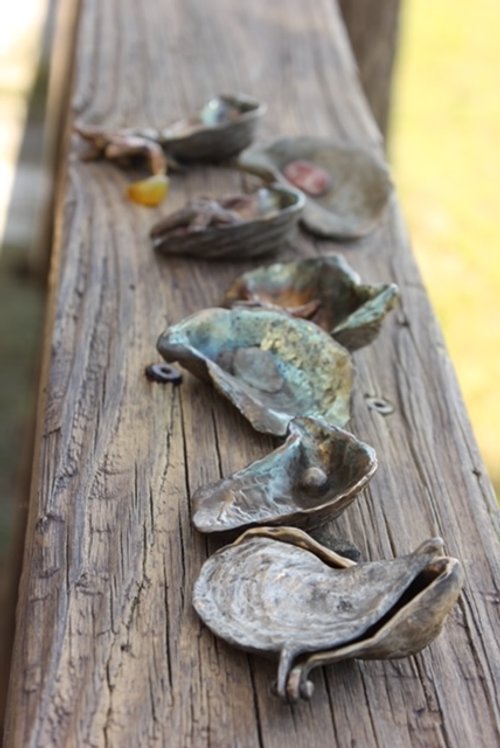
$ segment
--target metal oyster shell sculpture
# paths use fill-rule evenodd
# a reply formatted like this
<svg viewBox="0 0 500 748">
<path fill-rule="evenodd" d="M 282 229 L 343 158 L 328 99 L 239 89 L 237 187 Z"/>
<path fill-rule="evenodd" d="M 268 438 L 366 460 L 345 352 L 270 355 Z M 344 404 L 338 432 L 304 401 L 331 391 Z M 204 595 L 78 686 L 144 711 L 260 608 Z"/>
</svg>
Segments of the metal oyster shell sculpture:
<svg viewBox="0 0 500 748">
<path fill-rule="evenodd" d="M 313 258 L 261 267 L 243 274 L 235 280 L 226 293 L 223 302 L 225 306 L 244 306 L 281 309 L 293 315 L 310 319 L 332 335 L 339 342 L 350 350 L 355 350 L 372 342 L 377 335 L 385 316 L 395 305 L 399 296 L 399 290 L 396 284 L 365 285 L 344 259 L 339 254 Z"/>
<path fill-rule="evenodd" d="M 376 470 L 377 462 L 374 450 L 349 433 L 318 419 L 297 417 L 290 422 L 286 442 L 271 453 L 221 481 L 199 489 L 192 496 L 192 521 L 199 531 L 208 533 L 241 530 L 256 524 L 284 524 L 312 528 L 339 515 L 365 486 Z"/>
<path fill-rule="evenodd" d="M 386 206 L 392 187 L 387 168 L 383 159 L 364 147 L 348 145 L 326 138 L 300 136 L 296 137 L 280 137 L 263 144 L 258 143 L 243 152 L 238 161 L 240 168 L 258 175 L 268 181 L 278 181 L 293 187 L 301 186 L 307 197 L 306 205 L 301 219 L 306 228 L 316 235 L 337 238 L 358 238 L 370 232 L 378 222 Z M 314 179 L 300 178 L 301 172 L 300 166 L 308 168 Z"/>
<path fill-rule="evenodd" d="M 194 585 L 193 604 L 200 617 L 214 633 L 234 645 L 248 651 L 279 658 L 277 692 L 283 699 L 294 701 L 312 696 L 313 684 L 307 676 L 314 667 L 352 658 L 375 659 L 404 657 L 419 651 L 437 636 L 447 615 L 456 601 L 462 585 L 462 572 L 458 560 L 442 556 L 443 541 L 439 538 L 426 541 L 411 554 L 388 561 L 355 563 L 321 546 L 302 531 L 292 528 L 257 528 L 246 532 L 233 544 L 220 549 L 205 562 Z"/>
<path fill-rule="evenodd" d="M 226 396 L 252 424 L 256 430 L 283 436 L 291 419 L 297 416 L 318 416 L 335 425 L 343 426 L 349 418 L 351 392 L 353 377 L 353 364 L 347 351 L 313 323 L 272 311 L 213 308 L 196 313 L 168 329 L 158 340 L 157 348 L 167 362 L 177 361 L 194 375 L 212 382 L 220 393 Z"/>
<path fill-rule="evenodd" d="M 103 158 L 113 161 L 126 161 L 137 156 L 145 157 L 152 175 L 165 174 L 167 169 L 167 159 L 161 146 L 153 139 L 141 134 L 138 130 L 128 129 L 114 129 L 80 123 L 74 123 L 74 129 L 88 145 L 89 149 L 83 156 L 84 160 L 92 160 L 96 158 Z"/>
<path fill-rule="evenodd" d="M 181 209 L 167 216 L 154 226 L 151 231 L 153 246 L 164 254 L 185 255 L 214 260 L 223 259 L 244 260 L 266 254 L 276 250 L 295 226 L 306 202 L 300 192 L 277 186 L 260 189 L 251 194 L 236 194 L 217 199 L 202 197 L 192 199 Z"/>
<path fill-rule="evenodd" d="M 167 158 L 161 146 L 154 138 L 133 129 L 114 129 L 91 125 L 76 123 L 73 128 L 89 146 L 88 150 L 80 155 L 82 160 L 93 160 L 103 158 L 125 166 L 130 165 L 138 156 L 146 161 L 151 172 L 151 176 L 131 183 L 127 189 L 128 198 L 136 203 L 153 207 L 158 205 L 168 195 L 169 185 L 169 179 L 167 175 Z"/>
<path fill-rule="evenodd" d="M 157 138 L 169 155 L 181 162 L 217 162 L 227 160 L 238 154 L 252 142 L 259 119 L 265 112 L 266 106 L 252 97 L 239 93 L 217 95 L 208 101 L 197 114 L 186 120 L 181 120 L 160 131 Z"/>
</svg>

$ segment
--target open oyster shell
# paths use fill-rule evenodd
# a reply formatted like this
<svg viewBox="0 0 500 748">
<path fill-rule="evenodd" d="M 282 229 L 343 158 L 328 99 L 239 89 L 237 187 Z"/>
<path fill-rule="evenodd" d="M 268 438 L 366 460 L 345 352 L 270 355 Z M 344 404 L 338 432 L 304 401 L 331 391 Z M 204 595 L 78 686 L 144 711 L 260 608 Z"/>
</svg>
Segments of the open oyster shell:
<svg viewBox="0 0 500 748">
<path fill-rule="evenodd" d="M 279 181 L 290 186 L 298 186 L 289 182 L 284 175 L 287 166 L 298 162 L 310 164 L 327 173 L 330 178 L 323 193 L 315 196 L 307 195 L 306 205 L 301 219 L 306 228 L 320 236 L 338 238 L 357 238 L 370 232 L 381 217 L 392 188 L 387 168 L 382 159 L 361 146 L 350 146 L 325 138 L 301 136 L 297 137 L 280 137 L 263 144 L 258 143 L 244 151 L 237 161 L 242 169 L 257 174 L 268 181 Z"/>
<path fill-rule="evenodd" d="M 236 309 L 232 310 L 213 308 L 196 313 L 168 329 L 158 340 L 157 348 L 167 362 L 177 361 L 196 376 L 211 381 L 220 393 L 226 396 L 252 424 L 256 430 L 283 436 L 291 419 L 296 416 L 318 416 L 335 425 L 343 426 L 348 421 L 353 375 L 353 365 L 348 352 L 313 323 L 272 311 Z"/>
<path fill-rule="evenodd" d="M 192 496 L 192 520 L 197 530 L 207 533 L 241 529 L 257 524 L 285 524 L 312 528 L 339 515 L 350 504 L 371 478 L 377 467 L 375 451 L 352 435 L 319 419 L 297 418 L 290 421 L 286 442 L 271 453 L 221 481 L 199 489 Z"/>
<path fill-rule="evenodd" d="M 250 97 L 240 93 L 232 95 L 218 95 L 209 100 L 198 113 L 189 119 L 179 121 L 160 131 L 157 139 L 169 154 L 181 162 L 205 161 L 214 162 L 226 160 L 236 155 L 252 142 L 259 118 L 264 114 L 267 106 Z"/>
<path fill-rule="evenodd" d="M 262 255 L 276 250 L 296 224 L 305 202 L 303 195 L 297 191 L 278 186 L 260 189 L 252 194 L 230 195 L 217 200 L 203 197 L 191 200 L 180 210 L 167 216 L 152 228 L 151 237 L 155 248 L 166 254 L 186 255 L 215 260 L 222 259 L 244 260 Z"/>
<path fill-rule="evenodd" d="M 292 528 L 256 528 L 246 532 L 234 543 L 219 550 L 204 563 L 194 587 L 193 604 L 198 614 L 214 633 L 234 645 L 255 653 L 279 657 L 277 692 L 283 698 L 291 701 L 312 696 L 313 684 L 307 677 L 312 668 L 350 658 L 376 659 L 403 657 L 418 652 L 436 637 L 462 586 L 462 571 L 458 560 L 442 556 L 443 541 L 438 537 L 425 542 L 411 554 L 388 561 L 367 562 L 356 564 L 323 547 L 300 530 Z"/>
<path fill-rule="evenodd" d="M 327 331 L 339 342 L 352 351 L 371 343 L 378 333 L 385 315 L 394 307 L 399 295 L 397 284 L 363 285 L 358 276 L 340 255 L 329 256 L 313 258 L 261 267 L 246 273 L 237 278 L 225 294 L 224 306 L 244 306 L 281 309 L 293 315 L 310 319 Z"/>
</svg>

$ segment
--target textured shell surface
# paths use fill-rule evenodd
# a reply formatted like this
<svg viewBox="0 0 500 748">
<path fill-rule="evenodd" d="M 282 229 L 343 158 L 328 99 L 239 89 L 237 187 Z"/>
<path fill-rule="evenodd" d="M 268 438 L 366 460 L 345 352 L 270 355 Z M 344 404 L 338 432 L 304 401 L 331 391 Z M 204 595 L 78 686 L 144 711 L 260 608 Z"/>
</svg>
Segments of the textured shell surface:
<svg viewBox="0 0 500 748">
<path fill-rule="evenodd" d="M 272 311 L 213 308 L 196 313 L 168 329 L 158 340 L 158 350 L 167 362 L 177 361 L 196 376 L 207 379 L 238 408 L 257 430 L 283 436 L 291 419 L 297 416 L 318 416 L 335 425 L 343 426 L 349 418 L 354 365 L 347 351 L 313 323 Z"/>
<path fill-rule="evenodd" d="M 305 203 L 304 197 L 300 192 L 277 185 L 259 189 L 254 193 L 242 195 L 228 195 L 218 199 L 202 197 L 192 199 L 180 210 L 170 214 L 153 226 L 151 236 L 154 247 L 165 254 L 185 255 L 214 260 L 224 259 L 243 260 L 268 254 L 277 250 L 289 235 L 296 225 Z"/>
<path fill-rule="evenodd" d="M 193 117 L 177 121 L 159 132 L 158 138 L 165 150 L 176 159 L 183 162 L 192 162 L 199 161 L 216 162 L 226 160 L 236 155 L 250 144 L 254 137 L 258 121 L 266 111 L 266 105 L 251 97 L 241 93 L 234 94 L 220 94 L 207 101 Z"/>
<path fill-rule="evenodd" d="M 244 528 L 257 524 L 277 524 L 298 525 L 311 528 L 337 516 L 348 507 L 376 471 L 377 463 L 375 451 L 352 435 L 319 419 L 297 418 L 290 421 L 286 442 L 271 453 L 221 481 L 199 489 L 192 496 L 192 517 L 195 527 L 202 532 L 222 532 Z"/>
<path fill-rule="evenodd" d="M 459 561 L 442 556 L 442 540 L 434 539 L 425 542 L 411 554 L 387 561 L 341 564 L 300 530 L 289 528 L 257 528 L 246 533 L 233 544 L 222 548 L 206 561 L 194 586 L 193 603 L 196 611 L 213 632 L 236 646 L 258 653 L 279 656 L 278 693 L 284 698 L 294 699 L 311 696 L 312 684 L 306 679 L 309 671 L 318 665 L 356 657 L 368 658 L 399 657 L 419 651 L 437 635 L 447 614 L 457 599 L 463 581 Z"/>
<path fill-rule="evenodd" d="M 268 180 L 289 183 L 284 175 L 287 165 L 303 160 L 322 169 L 330 175 L 330 184 L 323 194 L 316 196 L 308 195 L 302 221 L 306 228 L 317 235 L 336 238 L 357 238 L 370 232 L 380 219 L 388 200 L 392 187 L 386 165 L 381 157 L 361 146 L 346 145 L 330 139 L 306 136 L 280 137 L 264 143 L 258 143 L 244 151 L 239 158 L 239 168 L 255 173 Z"/>
<path fill-rule="evenodd" d="M 394 307 L 399 295 L 397 284 L 362 285 L 359 277 L 341 255 L 333 255 L 262 266 L 246 273 L 237 278 L 226 292 L 224 299 L 224 306 L 247 305 L 257 307 L 282 309 L 292 315 L 308 318 L 327 331 L 345 347 L 354 350 L 370 343 L 376 336 L 387 313 Z"/>
</svg>

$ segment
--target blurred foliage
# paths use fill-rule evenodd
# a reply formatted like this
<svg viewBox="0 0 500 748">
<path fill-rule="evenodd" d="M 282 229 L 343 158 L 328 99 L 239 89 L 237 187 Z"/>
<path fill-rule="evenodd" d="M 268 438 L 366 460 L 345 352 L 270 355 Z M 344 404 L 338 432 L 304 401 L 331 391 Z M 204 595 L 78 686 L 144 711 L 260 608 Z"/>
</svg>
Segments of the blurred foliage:
<svg viewBox="0 0 500 748">
<path fill-rule="evenodd" d="M 43 316 L 43 293 L 39 284 L 27 278 L 17 258 L 18 249 L 10 251 L 5 247 L 0 267 L 0 297 L 1 303 L 0 326 L 0 359 L 2 363 L 0 381 L 0 411 L 2 415 L 2 428 L 0 432 L 0 531 L 0 566 L 12 538 L 17 508 L 16 503 L 20 495 L 19 485 L 27 486 L 20 471 L 30 466 L 29 454 L 24 454 L 31 441 L 26 432 L 33 424 L 34 401 L 36 396 L 35 377 L 37 368 L 36 355 L 39 345 L 41 323 Z"/>
<path fill-rule="evenodd" d="M 496 388 L 500 377 L 500 225 L 496 220 L 499 207 L 497 184 L 500 162 L 500 45 L 498 39 L 500 24 L 500 1 L 480 0 L 472 4 L 463 0 L 406 0 L 403 4 L 402 32 L 395 86 L 395 103 L 391 128 L 391 158 L 402 205 L 409 223 L 414 249 L 434 306 L 444 331 L 477 439 L 491 477 L 500 495 L 500 442 L 497 425 L 500 420 L 500 399 Z"/>
</svg>

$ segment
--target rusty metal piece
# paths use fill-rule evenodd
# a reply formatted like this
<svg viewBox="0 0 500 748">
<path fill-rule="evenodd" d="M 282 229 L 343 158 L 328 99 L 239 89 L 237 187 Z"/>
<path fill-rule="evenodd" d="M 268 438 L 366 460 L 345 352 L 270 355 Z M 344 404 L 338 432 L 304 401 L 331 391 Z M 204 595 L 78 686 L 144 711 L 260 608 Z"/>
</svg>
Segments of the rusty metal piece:
<svg viewBox="0 0 500 748">
<path fill-rule="evenodd" d="M 241 530 L 257 524 L 282 524 L 313 528 L 337 516 L 347 508 L 372 477 L 377 467 L 375 451 L 352 435 L 319 419 L 297 418 L 290 421 L 286 442 L 268 455 L 219 482 L 198 489 L 192 496 L 192 520 L 197 530 L 207 533 Z"/>
<path fill-rule="evenodd" d="M 350 355 L 326 333 L 311 322 L 268 310 L 224 309 L 215 308 L 201 311 L 172 326 L 158 340 L 158 350 L 167 362 L 177 361 L 196 376 L 212 382 L 220 393 L 228 397 L 257 430 L 283 436 L 291 419 L 297 416 L 323 417 L 328 423 L 343 426 L 349 418 L 353 371 L 353 366 Z"/>
<path fill-rule="evenodd" d="M 443 541 L 439 538 L 428 540 L 408 555 L 385 561 L 355 563 L 323 547 L 299 529 L 284 528 L 257 528 L 247 531 L 234 543 L 219 550 L 205 562 L 194 585 L 193 604 L 199 616 L 214 633 L 234 645 L 251 652 L 279 658 L 277 693 L 282 699 L 290 701 L 311 697 L 314 687 L 308 675 L 313 668 L 352 658 L 371 659 L 400 658 L 416 653 L 429 644 L 438 634 L 462 587 L 463 577 L 460 564 L 456 559 L 443 556 Z"/>
<path fill-rule="evenodd" d="M 264 266 L 245 273 L 235 280 L 225 294 L 223 305 L 229 307 L 244 306 L 255 308 L 281 309 L 293 315 L 310 319 L 332 335 L 339 342 L 350 350 L 355 350 L 372 342 L 377 335 L 386 315 L 395 305 L 399 297 L 399 290 L 396 284 L 365 285 L 341 255 L 334 254 L 326 256 Z"/>
<path fill-rule="evenodd" d="M 313 196 L 309 190 L 301 221 L 308 230 L 319 236 L 338 238 L 358 238 L 372 231 L 384 212 L 392 187 L 387 167 L 382 158 L 364 147 L 347 145 L 331 139 L 305 136 L 293 137 L 282 137 L 250 147 L 241 154 L 238 161 L 240 168 L 260 176 L 267 181 L 290 184 L 285 175 L 294 162 L 305 161 L 330 175 L 330 184 L 324 183 L 324 190 Z"/>
</svg>

